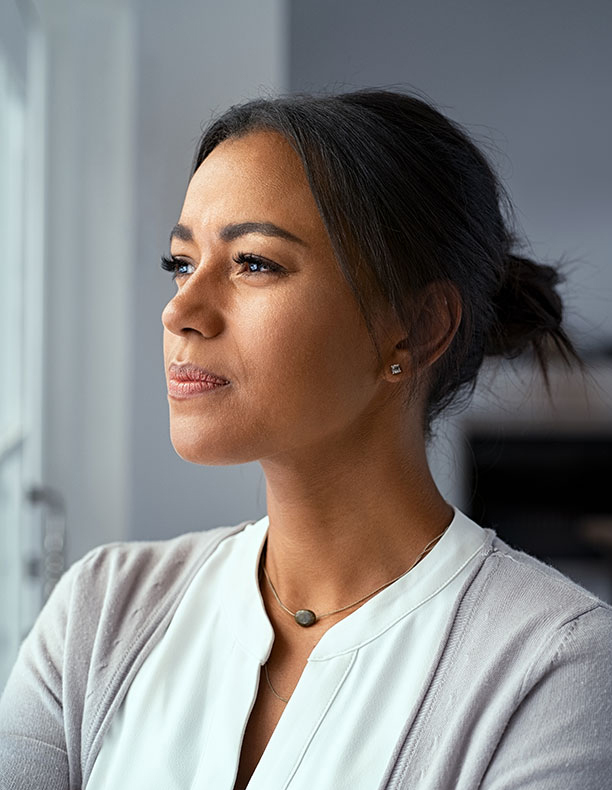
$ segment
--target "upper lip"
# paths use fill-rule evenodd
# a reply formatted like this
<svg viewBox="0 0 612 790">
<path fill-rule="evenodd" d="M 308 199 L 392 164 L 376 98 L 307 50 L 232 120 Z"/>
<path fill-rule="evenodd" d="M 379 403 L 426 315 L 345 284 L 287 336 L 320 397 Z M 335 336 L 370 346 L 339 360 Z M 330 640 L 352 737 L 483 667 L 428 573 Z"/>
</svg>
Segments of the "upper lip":
<svg viewBox="0 0 612 790">
<path fill-rule="evenodd" d="M 189 362 L 182 363 L 171 363 L 169 367 L 169 377 L 181 381 L 209 381 L 228 384 L 228 380 L 218 374 L 212 372 L 194 364 Z"/>
</svg>

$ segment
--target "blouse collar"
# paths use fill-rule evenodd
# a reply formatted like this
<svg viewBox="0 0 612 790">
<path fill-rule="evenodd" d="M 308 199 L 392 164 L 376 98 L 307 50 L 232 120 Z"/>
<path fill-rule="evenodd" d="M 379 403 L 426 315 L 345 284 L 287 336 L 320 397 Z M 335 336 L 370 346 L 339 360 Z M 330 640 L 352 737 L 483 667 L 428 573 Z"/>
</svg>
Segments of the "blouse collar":
<svg viewBox="0 0 612 790">
<path fill-rule="evenodd" d="M 476 556 L 488 550 L 494 535 L 493 531 L 482 528 L 454 507 L 454 516 L 447 530 L 429 553 L 409 572 L 375 595 L 325 632 L 310 655 L 309 660 L 322 661 L 353 651 L 380 636 L 435 596 L 456 578 Z M 263 663 L 267 660 L 274 640 L 274 632 L 266 612 L 259 585 L 259 563 L 269 525 L 269 517 L 266 515 L 257 521 L 247 524 L 243 530 L 232 538 L 238 542 L 226 567 L 224 590 L 224 609 L 237 640 L 244 649 Z"/>
</svg>

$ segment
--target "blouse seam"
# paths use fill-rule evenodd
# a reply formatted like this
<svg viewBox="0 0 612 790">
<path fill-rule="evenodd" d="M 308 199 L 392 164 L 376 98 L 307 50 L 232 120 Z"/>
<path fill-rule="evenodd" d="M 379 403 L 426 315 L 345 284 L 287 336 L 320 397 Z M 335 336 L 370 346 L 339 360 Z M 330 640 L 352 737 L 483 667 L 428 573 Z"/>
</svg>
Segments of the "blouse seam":
<svg viewBox="0 0 612 790">
<path fill-rule="evenodd" d="M 298 768 L 310 746 L 312 740 L 324 720 L 340 689 L 343 685 L 348 675 L 356 660 L 357 654 L 356 650 L 341 677 L 333 690 L 325 707 L 317 720 L 303 746 L 283 786 L 283 790 L 287 790 Z"/>
</svg>

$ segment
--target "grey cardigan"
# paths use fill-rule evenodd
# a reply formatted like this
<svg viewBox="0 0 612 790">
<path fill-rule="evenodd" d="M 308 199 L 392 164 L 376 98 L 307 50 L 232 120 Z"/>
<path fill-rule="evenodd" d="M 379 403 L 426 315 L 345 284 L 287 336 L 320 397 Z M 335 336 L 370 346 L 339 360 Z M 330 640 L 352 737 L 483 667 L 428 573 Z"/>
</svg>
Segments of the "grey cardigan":
<svg viewBox="0 0 612 790">
<path fill-rule="evenodd" d="M 454 614 L 424 686 L 416 714 L 406 721 L 379 790 L 604 790 L 612 787 L 612 608 L 543 563 L 512 549 L 488 529 L 487 539 L 456 602 Z M 0 787 L 4 790 L 75 790 L 85 788 L 105 733 L 138 669 L 165 631 L 182 596 L 197 570 L 223 539 L 245 527 L 245 522 L 236 526 L 189 534 L 168 541 L 112 544 L 90 552 L 63 576 L 25 641 L 0 701 Z"/>
</svg>

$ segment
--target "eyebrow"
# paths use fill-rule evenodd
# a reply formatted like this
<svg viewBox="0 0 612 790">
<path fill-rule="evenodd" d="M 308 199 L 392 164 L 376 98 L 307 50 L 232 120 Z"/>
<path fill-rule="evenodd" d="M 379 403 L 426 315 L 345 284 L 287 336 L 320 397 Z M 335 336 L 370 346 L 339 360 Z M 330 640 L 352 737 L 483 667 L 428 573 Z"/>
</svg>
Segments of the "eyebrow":
<svg viewBox="0 0 612 790">
<path fill-rule="evenodd" d="M 270 222 L 246 222 L 229 224 L 221 228 L 218 235 L 221 240 L 225 242 L 230 242 L 242 236 L 250 234 L 258 234 L 277 237 L 305 246 L 307 246 L 305 241 L 292 233 Z M 175 238 L 185 241 L 193 241 L 194 239 L 192 230 L 188 227 L 179 223 L 172 230 L 170 236 L 170 242 Z"/>
</svg>

